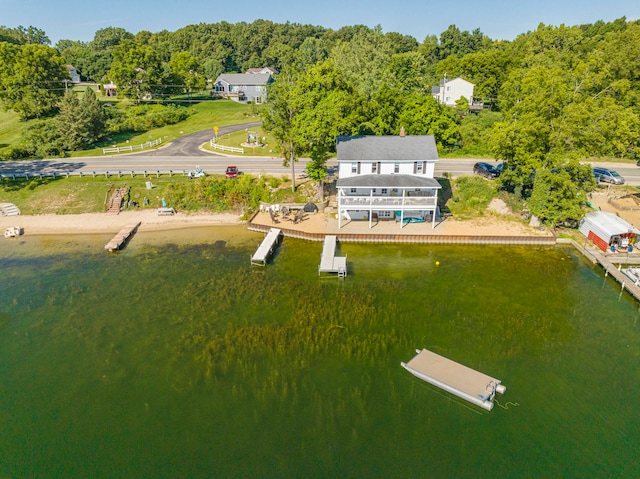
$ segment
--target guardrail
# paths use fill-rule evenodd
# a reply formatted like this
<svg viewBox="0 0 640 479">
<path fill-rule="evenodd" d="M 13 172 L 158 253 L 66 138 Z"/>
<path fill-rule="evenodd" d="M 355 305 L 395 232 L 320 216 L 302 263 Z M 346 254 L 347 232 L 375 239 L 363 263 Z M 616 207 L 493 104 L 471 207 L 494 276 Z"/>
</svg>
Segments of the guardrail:
<svg viewBox="0 0 640 479">
<path fill-rule="evenodd" d="M 215 149 L 218 150 L 244 154 L 244 148 L 231 147 L 217 144 L 212 138 L 210 141 L 210 146 Z"/>
<path fill-rule="evenodd" d="M 112 153 L 118 153 L 135 150 L 153 147 L 156 146 L 162 142 L 161 138 L 155 139 L 157 140 L 147 142 L 143 144 L 118 147 L 103 148 L 103 154 Z"/>
<path fill-rule="evenodd" d="M 148 177 L 154 175 L 159 178 L 162 175 L 169 175 L 170 178 L 175 175 L 188 176 L 190 170 L 176 170 L 166 169 L 164 170 L 156 169 L 154 170 L 108 170 L 84 171 L 80 170 L 74 171 L 65 170 L 49 171 L 35 173 L 29 172 L 17 172 L 0 174 L 0 179 L 12 179 L 10 180 L 25 179 L 27 180 L 35 178 L 43 179 L 44 178 L 58 178 L 74 176 L 83 177 L 88 176 L 92 177 L 105 176 L 105 178 L 114 177 L 122 178 L 123 177 L 130 177 L 141 176 Z"/>
</svg>

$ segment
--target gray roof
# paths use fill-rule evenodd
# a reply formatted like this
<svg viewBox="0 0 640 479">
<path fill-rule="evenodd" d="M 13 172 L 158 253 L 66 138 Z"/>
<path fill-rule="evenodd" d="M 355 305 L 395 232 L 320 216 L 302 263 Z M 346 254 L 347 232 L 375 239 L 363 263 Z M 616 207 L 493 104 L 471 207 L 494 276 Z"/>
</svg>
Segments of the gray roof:
<svg viewBox="0 0 640 479">
<path fill-rule="evenodd" d="M 439 158 L 433 135 L 424 135 L 412 136 L 408 135 L 403 137 L 399 136 L 341 136 L 337 138 L 336 148 L 338 161 L 426 161 L 430 160 L 435 161 Z"/>
<path fill-rule="evenodd" d="M 350 187 L 354 188 L 358 187 L 381 188 L 442 188 L 436 179 L 412 175 L 400 174 L 370 174 L 337 179 L 337 187 Z"/>
<path fill-rule="evenodd" d="M 271 74 L 221 74 L 216 78 L 216 83 L 220 81 L 233 85 L 263 85 L 273 80 Z"/>
</svg>

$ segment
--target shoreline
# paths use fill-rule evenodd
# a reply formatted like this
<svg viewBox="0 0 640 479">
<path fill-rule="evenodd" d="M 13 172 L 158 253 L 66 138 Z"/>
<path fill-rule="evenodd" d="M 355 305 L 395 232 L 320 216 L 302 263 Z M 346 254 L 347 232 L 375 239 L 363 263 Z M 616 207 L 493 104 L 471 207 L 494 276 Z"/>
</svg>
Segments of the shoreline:
<svg viewBox="0 0 640 479">
<path fill-rule="evenodd" d="M 104 213 L 58 214 L 34 215 L 0 216 L 0 227 L 4 230 L 13 226 L 20 226 L 26 236 L 39 235 L 96 234 L 116 233 L 127 224 L 141 222 L 138 231 L 162 231 L 195 227 L 231 225 L 242 225 L 247 223 L 238 215 L 233 213 L 195 213 L 191 214 L 179 213 L 168 216 L 159 216 L 156 210 L 123 211 L 116 215 Z"/>
</svg>

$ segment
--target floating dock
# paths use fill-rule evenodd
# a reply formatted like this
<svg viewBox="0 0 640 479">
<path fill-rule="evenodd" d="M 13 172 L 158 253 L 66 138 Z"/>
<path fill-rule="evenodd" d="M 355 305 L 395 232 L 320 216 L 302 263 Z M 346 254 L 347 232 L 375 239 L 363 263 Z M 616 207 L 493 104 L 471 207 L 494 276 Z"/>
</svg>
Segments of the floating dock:
<svg viewBox="0 0 640 479">
<path fill-rule="evenodd" d="M 270 228 L 270 229 L 255 253 L 251 258 L 251 264 L 254 265 L 265 266 L 268 260 L 279 240 L 281 236 L 281 230 L 277 228 Z"/>
<path fill-rule="evenodd" d="M 346 256 L 342 257 L 336 257 L 335 255 L 337 244 L 337 236 L 333 235 L 327 235 L 324 239 L 323 249 L 321 256 L 321 261 L 318 270 L 319 276 L 322 272 L 333 273 L 337 273 L 339 277 L 346 277 L 347 271 Z"/>
<path fill-rule="evenodd" d="M 419 353 L 407 363 L 400 363 L 404 368 L 417 377 L 457 396 L 490 411 L 494 407 L 493 400 L 496 392 L 502 394 L 506 391 L 506 387 L 502 385 L 500 380 L 491 377 L 425 349 L 415 351 Z"/>
<path fill-rule="evenodd" d="M 115 251 L 120 249 L 130 236 L 135 233 L 141 222 L 136 223 L 127 225 L 120 230 L 105 246 L 105 250 L 109 252 Z"/>
</svg>

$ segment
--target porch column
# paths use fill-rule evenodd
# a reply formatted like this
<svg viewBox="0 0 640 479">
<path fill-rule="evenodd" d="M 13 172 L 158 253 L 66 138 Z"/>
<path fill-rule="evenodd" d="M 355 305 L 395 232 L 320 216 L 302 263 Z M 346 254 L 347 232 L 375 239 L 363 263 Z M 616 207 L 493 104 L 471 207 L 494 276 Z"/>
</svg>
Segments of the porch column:
<svg viewBox="0 0 640 479">
<path fill-rule="evenodd" d="M 341 227 L 341 223 L 342 195 L 342 189 L 339 188 L 338 191 L 338 229 L 342 228 Z"/>
<path fill-rule="evenodd" d="M 435 196 L 434 200 L 435 200 L 433 212 L 432 217 L 432 229 L 436 228 L 435 227 L 435 216 L 437 211 L 438 199 L 438 189 L 434 189 Z"/>
<path fill-rule="evenodd" d="M 400 227 L 401 229 L 404 227 L 404 223 L 403 218 L 404 220 L 405 199 L 405 189 L 402 189 L 402 194 L 401 213 Z"/>
<path fill-rule="evenodd" d="M 369 229 L 373 228 L 372 227 L 372 206 L 373 194 L 373 190 L 371 187 L 370 191 L 369 204 Z"/>
</svg>

